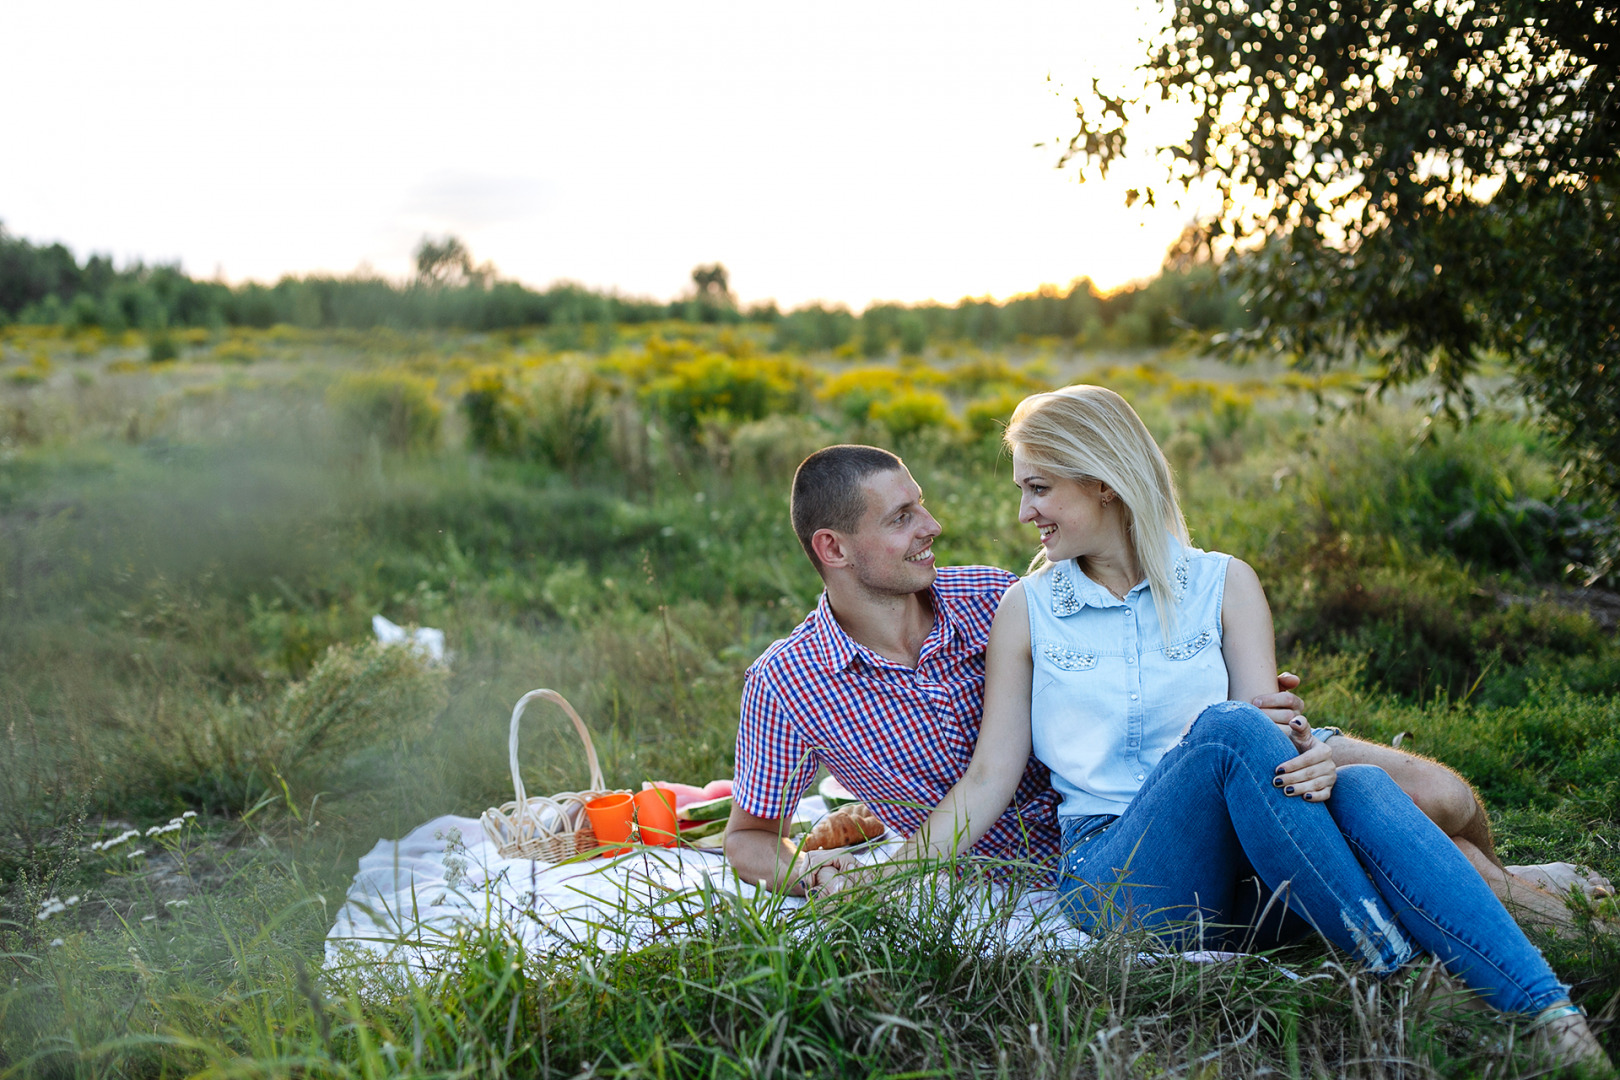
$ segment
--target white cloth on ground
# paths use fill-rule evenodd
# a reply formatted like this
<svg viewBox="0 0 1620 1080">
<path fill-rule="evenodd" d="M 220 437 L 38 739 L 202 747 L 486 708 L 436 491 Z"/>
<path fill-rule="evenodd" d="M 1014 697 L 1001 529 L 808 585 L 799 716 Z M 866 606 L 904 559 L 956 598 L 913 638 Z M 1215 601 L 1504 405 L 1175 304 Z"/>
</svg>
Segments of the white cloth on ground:
<svg viewBox="0 0 1620 1080">
<path fill-rule="evenodd" d="M 332 968 L 384 960 L 434 968 L 451 938 L 462 929 L 486 925 L 504 926 L 532 952 L 549 952 L 566 945 L 590 944 L 607 949 L 639 948 L 679 933 L 716 893 L 748 903 L 779 905 L 784 911 L 804 906 L 804 899 L 772 895 L 735 877 L 721 852 L 637 847 L 628 855 L 557 864 L 501 857 L 485 837 L 477 819 L 447 816 L 427 822 L 398 841 L 382 840 L 364 857 L 327 939 L 327 965 Z M 980 930 L 991 919 L 1002 924 L 999 939 L 1009 945 L 1047 944 L 1076 949 L 1088 939 L 1059 913 L 1053 890 L 1027 890 L 1012 894 L 997 885 L 974 891 Z M 826 812 L 822 800 L 815 795 L 802 801 L 795 819 L 814 820 Z M 892 843 L 859 856 L 868 862 L 883 858 L 894 848 Z"/>
<path fill-rule="evenodd" d="M 768 918 L 802 907 L 805 899 L 775 895 L 740 880 L 717 850 L 638 848 L 623 856 L 557 864 L 500 857 L 476 819 L 444 815 L 426 823 L 397 841 L 382 840 L 364 857 L 326 941 L 326 969 L 374 974 L 390 963 L 419 971 L 441 969 L 459 932 L 488 925 L 512 933 L 532 955 L 583 945 L 612 950 L 641 948 L 680 935 L 700 923 L 706 905 L 720 898 L 753 905 Z M 986 951 L 1004 948 L 1081 949 L 1090 939 L 1062 916 L 1054 890 L 1018 889 L 987 883 L 949 893 L 951 938 Z M 802 799 L 794 820 L 812 821 L 827 813 L 821 797 Z M 858 857 L 868 863 L 889 857 L 899 844 L 893 836 Z M 1235 958 L 1234 952 L 1198 951 L 1179 954 L 1186 960 L 1211 963 Z M 1159 958 L 1142 954 L 1143 963 Z"/>
</svg>

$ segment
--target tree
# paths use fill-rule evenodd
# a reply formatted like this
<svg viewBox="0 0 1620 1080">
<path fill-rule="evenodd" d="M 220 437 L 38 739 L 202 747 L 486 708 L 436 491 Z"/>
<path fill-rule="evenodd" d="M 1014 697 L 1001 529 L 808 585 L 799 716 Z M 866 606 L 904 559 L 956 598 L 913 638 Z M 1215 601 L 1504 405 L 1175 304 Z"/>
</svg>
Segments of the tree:
<svg viewBox="0 0 1620 1080">
<path fill-rule="evenodd" d="M 708 303 L 718 307 L 732 306 L 734 302 L 729 286 L 728 272 L 722 263 L 700 265 L 694 268 L 691 275 L 699 301 Z"/>
<path fill-rule="evenodd" d="M 1181 254 L 1217 259 L 1248 287 L 1255 328 L 1227 338 L 1235 349 L 1276 348 L 1300 363 L 1327 363 L 1357 354 L 1380 358 L 1383 387 L 1432 377 L 1440 405 L 1467 413 L 1476 405 L 1466 378 L 1493 349 L 1511 359 L 1523 390 L 1610 498 L 1620 492 L 1620 228 L 1615 220 L 1620 161 L 1620 4 L 1598 0 L 1413 0 L 1398 4 L 1346 0 L 1178 0 L 1140 67 L 1158 101 L 1115 96 L 1097 83 L 1075 104 L 1080 126 L 1063 157 L 1103 176 L 1126 150 L 1129 120 L 1157 103 L 1190 109 L 1193 127 L 1185 144 L 1158 147 L 1172 192 L 1212 183 L 1221 207 L 1184 239 Z M 1157 201 L 1165 192 L 1149 188 L 1126 196 Z"/>
<path fill-rule="evenodd" d="M 424 235 L 418 245 L 414 254 L 419 282 L 424 285 L 476 285 L 484 288 L 495 278 L 495 268 L 488 262 L 475 266 L 469 250 L 460 238 L 448 234 L 440 241 Z"/>
</svg>

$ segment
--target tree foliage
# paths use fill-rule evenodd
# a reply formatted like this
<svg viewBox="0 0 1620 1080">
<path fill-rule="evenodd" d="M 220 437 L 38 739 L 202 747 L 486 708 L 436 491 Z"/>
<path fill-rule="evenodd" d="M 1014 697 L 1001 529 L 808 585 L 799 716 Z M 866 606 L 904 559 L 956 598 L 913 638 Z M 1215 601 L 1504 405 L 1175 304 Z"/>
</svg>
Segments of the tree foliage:
<svg viewBox="0 0 1620 1080">
<path fill-rule="evenodd" d="M 1381 357 L 1385 386 L 1432 376 L 1446 408 L 1474 406 L 1466 378 L 1492 349 L 1511 357 L 1524 389 L 1609 493 L 1620 492 L 1620 245 L 1615 212 L 1620 183 L 1620 5 L 1589 0 L 1414 0 L 1399 4 L 1343 0 L 1177 0 L 1166 29 L 1150 42 L 1142 69 L 1159 102 L 1115 96 L 1099 85 L 1075 103 L 1081 126 L 1064 155 L 1086 171 L 1104 175 L 1126 150 L 1129 119 L 1157 103 L 1190 110 L 1193 128 L 1185 144 L 1158 147 L 1172 192 L 1213 184 L 1220 208 L 1184 240 L 1183 253 L 1208 258 L 1236 252 L 1224 265 L 1250 287 L 1255 327 L 1230 339 L 1233 345 L 1277 347 L 1300 362 L 1323 363 L 1355 354 Z M 1165 192 L 1150 189 L 1127 196 L 1157 201 Z"/>
</svg>

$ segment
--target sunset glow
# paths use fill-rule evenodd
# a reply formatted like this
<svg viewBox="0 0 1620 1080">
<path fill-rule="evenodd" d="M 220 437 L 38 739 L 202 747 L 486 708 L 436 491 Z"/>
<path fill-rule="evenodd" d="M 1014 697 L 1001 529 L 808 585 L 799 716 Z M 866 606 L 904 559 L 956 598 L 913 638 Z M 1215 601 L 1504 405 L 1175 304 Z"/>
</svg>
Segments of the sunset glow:
<svg viewBox="0 0 1620 1080">
<path fill-rule="evenodd" d="M 1152 274 L 1190 213 L 1179 207 L 1125 210 L 1122 195 L 1141 175 L 1082 185 L 1052 165 L 1074 126 L 1068 88 L 1128 78 L 1146 15 L 1112 3 L 1032 3 L 995 10 L 960 4 L 676 7 L 643 2 L 618 5 L 295 3 L 250 9 L 208 3 L 62 4 L 17 0 L 0 11 L 0 35 L 13 44 L 0 78 L 6 109 L 7 165 L 0 173 L 0 220 L 14 234 L 126 259 L 179 260 L 190 273 L 235 281 L 309 272 L 407 274 L 412 247 L 423 234 L 453 232 L 506 275 L 540 286 L 559 278 L 661 298 L 681 292 L 695 263 L 723 261 L 743 302 L 953 301 L 964 295 L 1008 295 L 1088 275 L 1105 288 Z"/>
</svg>

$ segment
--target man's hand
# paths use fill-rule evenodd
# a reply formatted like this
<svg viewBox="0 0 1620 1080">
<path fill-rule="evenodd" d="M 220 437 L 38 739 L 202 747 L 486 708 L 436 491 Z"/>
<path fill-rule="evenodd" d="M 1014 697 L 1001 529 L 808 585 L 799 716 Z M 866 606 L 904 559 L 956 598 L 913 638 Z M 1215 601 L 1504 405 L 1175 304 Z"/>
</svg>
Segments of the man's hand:
<svg viewBox="0 0 1620 1080">
<path fill-rule="evenodd" d="M 1274 694 L 1266 694 L 1252 699 L 1252 703 L 1275 722 L 1281 725 L 1288 725 L 1291 720 L 1303 713 L 1304 705 L 1302 699 L 1292 691 L 1299 686 L 1301 681 L 1299 677 L 1289 672 L 1284 672 L 1277 675 L 1278 692 Z"/>
</svg>

